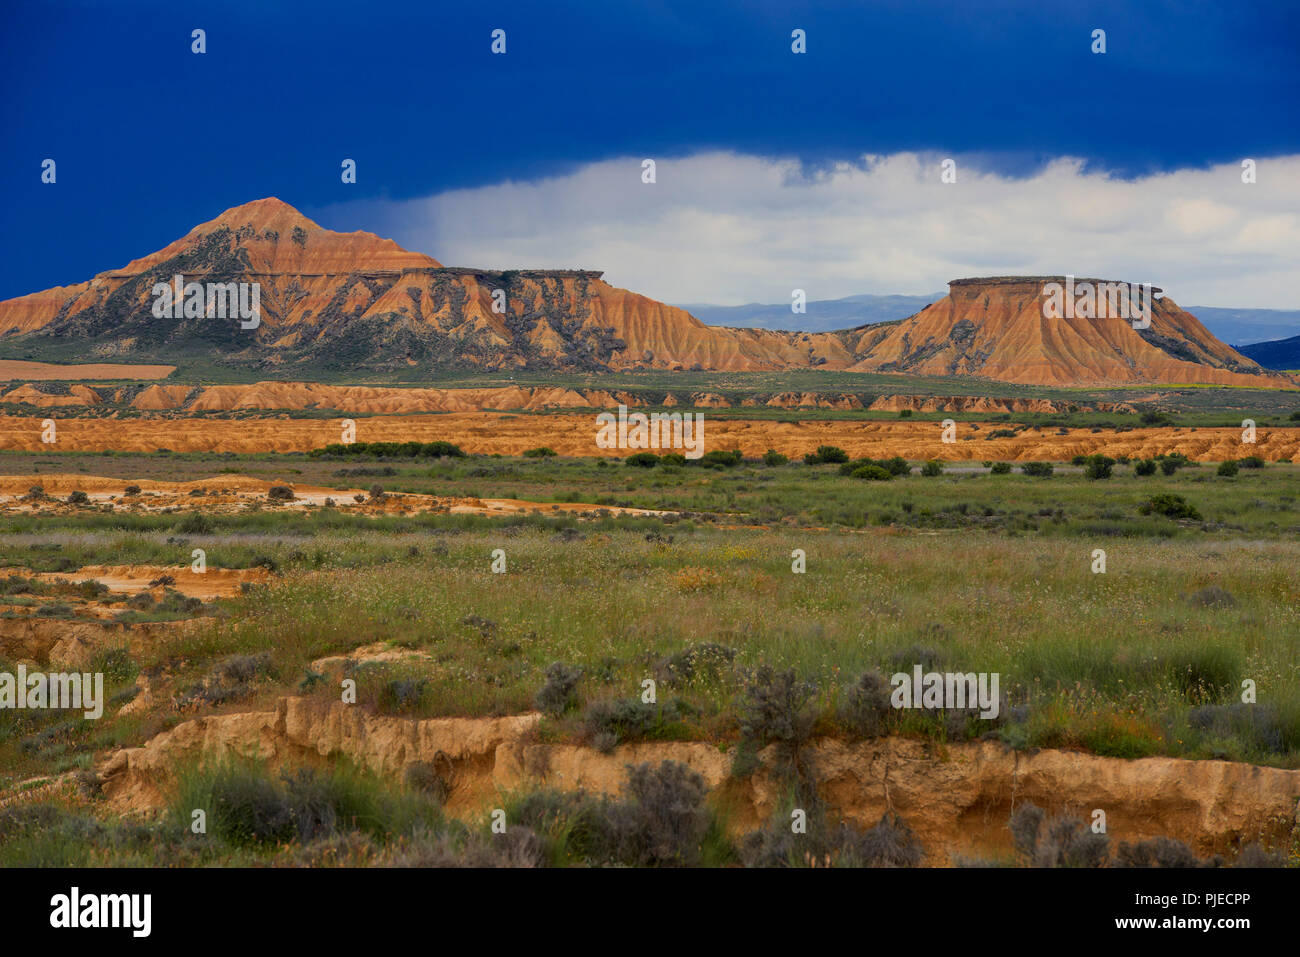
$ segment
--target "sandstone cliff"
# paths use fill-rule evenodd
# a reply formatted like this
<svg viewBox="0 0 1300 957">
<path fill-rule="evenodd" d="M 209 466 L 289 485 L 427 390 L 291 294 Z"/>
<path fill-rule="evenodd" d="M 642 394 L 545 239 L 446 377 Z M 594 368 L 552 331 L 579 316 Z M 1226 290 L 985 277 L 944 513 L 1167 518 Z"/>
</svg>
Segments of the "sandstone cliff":
<svg viewBox="0 0 1300 957">
<path fill-rule="evenodd" d="M 390 371 L 412 380 L 436 369 L 480 369 L 776 371 L 814 369 L 969 377 L 1045 385 L 1210 384 L 1275 388 L 1295 385 L 1289 378 L 1265 370 L 1219 341 L 1168 297 L 1155 301 L 1150 329 L 1137 330 L 1121 319 L 1044 317 L 1041 277 L 954 280 L 948 296 L 907 319 L 828 334 L 709 327 L 685 311 L 605 283 L 600 272 L 581 270 L 488 270 L 448 267 L 367 232 L 339 233 L 324 229 L 278 199 L 267 198 L 233 208 L 158 251 L 86 282 L 0 302 L 0 342 L 33 355 L 67 354 L 71 343 L 77 359 L 200 360 L 267 370 L 280 379 Z M 260 291 L 260 324 L 251 329 L 211 311 L 183 318 L 154 316 L 154 287 L 177 276 L 199 283 L 256 283 Z"/>
</svg>

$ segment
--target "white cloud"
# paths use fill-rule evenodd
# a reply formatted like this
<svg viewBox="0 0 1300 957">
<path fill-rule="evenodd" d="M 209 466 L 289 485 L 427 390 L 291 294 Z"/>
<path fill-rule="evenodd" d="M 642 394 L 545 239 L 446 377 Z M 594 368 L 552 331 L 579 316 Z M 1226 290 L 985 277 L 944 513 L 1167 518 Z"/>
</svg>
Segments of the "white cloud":
<svg viewBox="0 0 1300 957">
<path fill-rule="evenodd" d="M 449 264 L 497 268 L 604 268 L 608 282 L 666 301 L 729 304 L 787 301 L 795 287 L 817 300 L 861 293 L 923 294 L 943 289 L 949 279 L 980 275 L 1069 273 L 1154 283 L 1180 303 L 1262 308 L 1300 308 L 1300 156 L 1258 161 L 1256 184 L 1242 184 L 1239 164 L 1174 171 L 1128 181 L 1085 170 L 1082 160 L 1061 157 L 1025 179 L 981 171 L 957 158 L 957 183 L 940 183 L 940 155 L 902 153 L 812 170 L 793 160 L 716 152 L 657 160 L 657 183 L 641 184 L 641 156 L 587 164 L 564 176 L 451 191 L 420 199 L 347 202 L 319 211 L 322 223 L 336 229 L 367 229 Z"/>
</svg>

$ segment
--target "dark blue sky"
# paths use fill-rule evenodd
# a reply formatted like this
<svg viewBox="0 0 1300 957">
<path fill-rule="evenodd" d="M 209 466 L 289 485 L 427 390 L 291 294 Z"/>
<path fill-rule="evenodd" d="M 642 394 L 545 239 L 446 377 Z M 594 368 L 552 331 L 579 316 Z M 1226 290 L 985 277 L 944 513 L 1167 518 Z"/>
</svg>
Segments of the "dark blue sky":
<svg viewBox="0 0 1300 957">
<path fill-rule="evenodd" d="M 11 3 L 0 31 L 0 183 L 0 299 L 80 280 L 154 250 L 232 205 L 274 194 L 309 214 L 346 199 L 402 198 L 567 170 L 580 163 L 622 155 L 675 156 L 713 147 L 823 161 L 913 149 L 942 150 L 1005 172 L 1028 172 L 1051 156 L 1074 155 L 1121 176 L 1300 152 L 1300 3 L 899 2 L 859 3 L 668 2 L 472 3 L 75 2 Z M 359 182 L 345 186 L 338 175 L 344 156 L 358 160 Z M 791 55 L 790 30 L 807 30 L 809 54 Z M 491 56 L 489 33 L 507 29 L 508 54 Z M 49 156 L 58 163 L 56 185 L 40 183 L 40 163 Z M 1090 32 L 1107 30 L 1107 55 L 1090 54 Z M 207 54 L 190 53 L 190 31 L 207 30 Z M 369 227 L 321 217 L 322 224 L 339 230 Z"/>
</svg>

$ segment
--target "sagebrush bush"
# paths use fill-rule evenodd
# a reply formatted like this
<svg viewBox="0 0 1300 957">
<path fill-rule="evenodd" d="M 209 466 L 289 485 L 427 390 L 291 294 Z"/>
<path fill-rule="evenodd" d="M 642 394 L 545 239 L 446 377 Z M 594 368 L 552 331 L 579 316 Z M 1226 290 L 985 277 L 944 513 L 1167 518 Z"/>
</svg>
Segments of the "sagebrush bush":
<svg viewBox="0 0 1300 957">
<path fill-rule="evenodd" d="M 1108 835 L 1095 833 L 1081 820 L 1060 816 L 1048 819 L 1044 811 L 1032 803 L 1026 802 L 1013 811 L 1009 823 L 1015 849 L 1027 866 L 1048 868 L 1071 867 L 1103 867 L 1109 857 L 1109 840 Z"/>
<path fill-rule="evenodd" d="M 584 727 L 598 749 L 607 752 L 619 744 L 654 737 L 661 733 L 669 726 L 679 722 L 693 713 L 691 706 L 680 699 L 671 699 L 665 702 L 647 703 L 638 698 L 595 701 L 589 705 L 584 716 Z"/>
<path fill-rule="evenodd" d="M 811 734 L 816 716 L 808 706 L 816 688 L 812 683 L 799 680 L 793 669 L 780 673 L 767 666 L 760 666 L 746 689 L 746 697 L 740 718 L 741 734 L 750 741 L 760 745 L 775 742 L 791 745 L 797 745 L 807 740 Z"/>
<path fill-rule="evenodd" d="M 572 667 L 560 662 L 554 662 L 546 669 L 544 686 L 538 691 L 535 700 L 537 707 L 542 711 L 553 716 L 559 716 L 578 707 L 579 703 L 576 687 L 582 676 L 583 672 L 580 667 Z"/>
<path fill-rule="evenodd" d="M 888 718 L 893 711 L 891 703 L 891 684 L 885 676 L 876 671 L 867 671 L 846 692 L 839 716 L 841 724 L 852 733 L 865 737 L 876 737 L 885 731 Z"/>
</svg>

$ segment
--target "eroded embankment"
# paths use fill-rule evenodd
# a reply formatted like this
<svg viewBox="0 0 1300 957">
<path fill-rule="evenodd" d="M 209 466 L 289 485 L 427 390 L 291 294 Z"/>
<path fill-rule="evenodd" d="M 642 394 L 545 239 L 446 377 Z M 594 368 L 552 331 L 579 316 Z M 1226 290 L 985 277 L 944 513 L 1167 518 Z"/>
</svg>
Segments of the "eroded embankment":
<svg viewBox="0 0 1300 957">
<path fill-rule="evenodd" d="M 93 660 L 95 655 L 108 649 L 123 648 L 136 655 L 188 626 L 188 621 L 126 623 L 107 621 L 71 620 L 30 616 L 26 617 L 0 617 L 0 657 L 19 662 L 27 661 L 57 669 L 81 669 Z"/>
<path fill-rule="evenodd" d="M 1277 840 L 1295 829 L 1300 772 L 1228 762 L 1154 758 L 1130 761 L 1055 750 L 1017 752 L 998 742 L 982 741 L 940 747 L 916 739 L 888 738 L 851 743 L 819 738 L 801 752 L 801 762 L 832 808 L 860 827 L 874 824 L 892 809 L 911 826 L 926 849 L 928 864 L 943 865 L 959 854 L 1006 852 L 1011 845 L 1006 823 L 1013 807 L 1027 801 L 1051 811 L 1067 811 L 1090 820 L 1093 809 L 1104 809 L 1113 841 L 1134 841 L 1162 835 L 1182 840 L 1201 853 L 1225 852 L 1262 837 Z M 683 762 L 701 775 L 737 833 L 755 829 L 779 809 L 784 788 L 773 771 L 774 751 L 763 751 L 761 769 L 747 779 L 731 779 L 731 755 L 708 742 L 650 742 L 622 745 L 607 754 L 582 745 L 538 743 L 532 733 L 541 718 L 536 714 L 480 719 L 407 719 L 366 714 L 358 708 L 287 696 L 273 710 L 195 718 L 157 736 L 143 746 L 106 755 L 96 769 L 110 806 L 121 812 L 151 811 L 165 804 L 178 766 L 238 756 L 263 760 L 272 766 L 345 757 L 381 774 L 398 777 L 410 765 L 423 761 L 449 770 L 449 813 L 472 817 L 493 806 L 501 793 L 543 786 L 616 795 L 622 789 L 627 765 L 668 760 Z"/>
<path fill-rule="evenodd" d="M 709 418 L 705 412 L 704 450 L 737 450 L 756 458 L 771 448 L 795 458 L 826 444 L 839 446 L 853 456 L 948 460 L 1067 461 L 1077 455 L 1100 453 L 1114 457 L 1147 458 L 1178 451 L 1197 461 L 1221 461 L 1253 455 L 1272 461 L 1300 457 L 1300 428 L 1259 427 L 1254 444 L 1243 445 L 1241 428 L 1143 428 L 1124 432 L 1045 428 L 988 438 L 1006 423 L 958 423 L 955 442 L 944 443 L 940 425 L 935 422 L 819 420 L 786 421 Z M 304 452 L 341 441 L 340 419 L 193 419 L 182 422 L 166 419 L 56 419 L 56 444 L 43 443 L 44 419 L 0 416 L 0 448 L 30 451 L 151 451 L 263 453 Z M 544 445 L 564 456 L 624 456 L 638 450 L 598 448 L 595 414 L 514 415 L 486 412 L 415 416 L 376 416 L 357 421 L 357 442 L 451 441 L 470 454 L 516 455 Z"/>
</svg>

